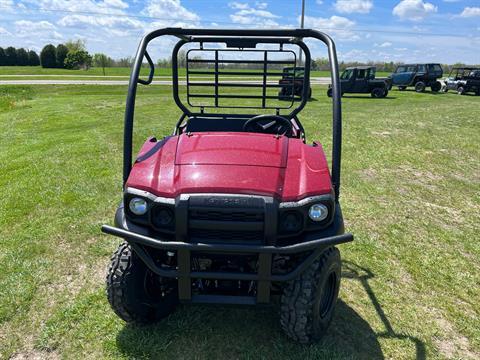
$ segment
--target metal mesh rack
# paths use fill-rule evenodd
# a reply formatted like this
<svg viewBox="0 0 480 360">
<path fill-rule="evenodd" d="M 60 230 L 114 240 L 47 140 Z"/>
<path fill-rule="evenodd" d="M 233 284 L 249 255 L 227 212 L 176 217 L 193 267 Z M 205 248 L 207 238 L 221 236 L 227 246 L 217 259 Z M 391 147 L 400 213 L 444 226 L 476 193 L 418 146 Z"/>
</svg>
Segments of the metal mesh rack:
<svg viewBox="0 0 480 360">
<path fill-rule="evenodd" d="M 296 64 L 296 53 L 291 50 L 284 50 L 282 45 L 278 50 L 242 49 L 207 49 L 202 47 L 191 49 L 186 53 L 186 94 L 188 104 L 193 107 L 208 108 L 240 108 L 263 109 L 290 109 L 296 101 L 300 101 L 300 97 L 294 95 L 295 73 L 288 83 L 280 85 L 280 81 L 284 75 L 283 68 L 289 66 L 293 68 Z M 278 90 L 283 87 L 289 87 L 291 91 L 287 91 L 285 95 L 280 96 Z M 231 102 L 235 99 L 240 101 Z"/>
</svg>

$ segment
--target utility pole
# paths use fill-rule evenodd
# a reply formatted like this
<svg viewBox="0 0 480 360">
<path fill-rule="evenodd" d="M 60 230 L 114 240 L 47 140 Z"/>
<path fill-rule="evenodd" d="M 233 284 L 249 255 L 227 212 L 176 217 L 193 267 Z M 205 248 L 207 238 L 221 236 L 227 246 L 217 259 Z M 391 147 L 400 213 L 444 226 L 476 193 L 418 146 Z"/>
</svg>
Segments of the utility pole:
<svg viewBox="0 0 480 360">
<path fill-rule="evenodd" d="M 304 24 L 305 6 L 305 0 L 302 0 L 302 8 L 301 15 L 300 28 L 302 29 L 304 28 Z M 299 57 L 300 67 L 302 64 L 302 56 L 303 52 L 302 49 L 299 49 Z"/>
</svg>

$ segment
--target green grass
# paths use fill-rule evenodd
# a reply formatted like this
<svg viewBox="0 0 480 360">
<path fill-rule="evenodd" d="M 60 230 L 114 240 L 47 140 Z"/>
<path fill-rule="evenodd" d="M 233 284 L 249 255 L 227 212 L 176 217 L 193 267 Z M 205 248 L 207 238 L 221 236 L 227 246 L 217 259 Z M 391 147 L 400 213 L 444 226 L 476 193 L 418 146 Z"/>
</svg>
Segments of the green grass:
<svg viewBox="0 0 480 360">
<path fill-rule="evenodd" d="M 37 79 L 48 79 L 44 76 L 50 75 L 53 79 L 57 79 L 59 75 L 69 75 L 68 78 L 75 76 L 75 78 L 88 78 L 88 76 L 103 76 L 103 72 L 101 68 L 97 68 L 93 67 L 87 70 L 50 69 L 43 68 L 39 66 L 32 67 L 30 66 L 0 66 L 0 80 L 17 79 L 22 78 L 18 75 L 28 75 L 28 79 L 36 79 L 29 76 L 34 75 L 42 75 Z M 127 67 L 113 67 L 105 69 L 105 80 L 110 76 L 130 76 L 131 69 Z M 155 76 L 171 76 L 171 68 L 155 68 Z M 310 76 L 319 77 L 330 77 L 330 71 L 312 71 Z M 140 74 L 147 76 L 150 69 L 143 67 Z M 386 77 L 391 73 L 383 72 L 377 73 L 377 77 Z M 185 76 L 185 69 L 182 68 L 178 70 L 180 76 Z M 13 77 L 7 77 L 12 75 L 16 75 Z"/>
<path fill-rule="evenodd" d="M 127 326 L 110 311 L 104 292 L 104 274 L 111 254 L 120 241 L 100 233 L 100 224 L 112 222 L 115 208 L 121 196 L 122 125 L 126 87 L 106 86 L 9 86 L 0 88 L 0 279 L 0 359 L 16 354 L 42 358 L 156 358 L 327 359 L 334 358 L 393 359 L 432 358 L 472 359 L 480 357 L 480 291 L 480 243 L 477 238 L 480 215 L 480 110 L 479 97 L 392 91 L 387 99 L 372 99 L 367 96 L 343 98 L 344 134 L 342 192 L 341 199 L 347 230 L 355 234 L 355 242 L 341 247 L 344 264 L 340 300 L 329 334 L 316 346 L 300 346 L 287 339 L 280 330 L 275 308 L 246 308 L 182 306 L 171 316 L 157 325 L 147 327 Z M 136 123 L 136 149 L 148 135 L 162 136 L 169 133 L 178 116 L 168 86 L 140 87 Z M 314 87 L 314 99 L 300 115 L 310 140 L 321 140 L 330 154 L 330 105 L 324 87 Z"/>
</svg>

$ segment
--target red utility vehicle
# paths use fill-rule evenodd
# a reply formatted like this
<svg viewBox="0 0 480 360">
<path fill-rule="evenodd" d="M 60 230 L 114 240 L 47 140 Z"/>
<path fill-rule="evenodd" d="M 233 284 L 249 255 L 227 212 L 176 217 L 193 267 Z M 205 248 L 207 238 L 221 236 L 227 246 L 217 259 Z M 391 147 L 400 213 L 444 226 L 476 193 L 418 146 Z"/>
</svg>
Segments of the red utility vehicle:
<svg viewBox="0 0 480 360">
<path fill-rule="evenodd" d="M 104 225 L 101 231 L 125 239 L 113 256 L 107 276 L 108 299 L 114 311 L 127 322 L 154 322 L 170 314 L 178 303 L 264 304 L 279 295 L 282 327 L 291 338 L 303 343 L 315 341 L 324 334 L 331 320 L 338 295 L 341 275 L 341 259 L 336 245 L 352 241 L 354 236 L 345 233 L 339 201 L 341 140 L 341 109 L 337 59 L 333 41 L 325 34 L 311 30 L 222 30 L 166 28 L 150 32 L 140 43 L 130 81 L 125 117 L 123 199 L 116 213 L 114 226 Z M 302 93 L 278 96 L 279 80 L 282 76 L 279 66 L 297 66 L 297 51 L 303 51 L 306 64 L 310 64 L 310 53 L 303 38 L 318 39 L 327 45 L 331 64 L 333 108 L 332 169 L 330 173 L 322 146 L 318 143 L 307 144 L 303 127 L 298 117 L 308 98 L 310 68 L 304 68 Z M 137 84 L 151 84 L 155 68 L 146 48 L 151 40 L 164 35 L 175 36 L 179 39 L 172 52 L 173 97 L 182 114 L 172 135 L 159 140 L 153 137 L 146 141 L 132 165 L 132 135 Z M 178 67 L 179 50 L 186 47 L 186 92 L 179 92 Z M 138 79 L 144 58 L 151 66 L 148 80 Z M 219 113 L 220 108 L 230 109 L 228 113 Z"/>
</svg>

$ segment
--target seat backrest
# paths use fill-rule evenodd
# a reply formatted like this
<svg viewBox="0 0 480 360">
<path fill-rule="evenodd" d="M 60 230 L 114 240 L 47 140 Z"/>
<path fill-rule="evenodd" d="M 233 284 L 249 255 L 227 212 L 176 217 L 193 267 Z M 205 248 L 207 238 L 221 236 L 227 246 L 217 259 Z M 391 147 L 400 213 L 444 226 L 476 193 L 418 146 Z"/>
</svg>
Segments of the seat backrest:
<svg viewBox="0 0 480 360">
<path fill-rule="evenodd" d="M 242 132 L 244 124 L 249 119 L 245 118 L 221 117 L 217 118 L 205 117 L 191 117 L 187 122 L 185 130 L 187 132 Z"/>
</svg>

